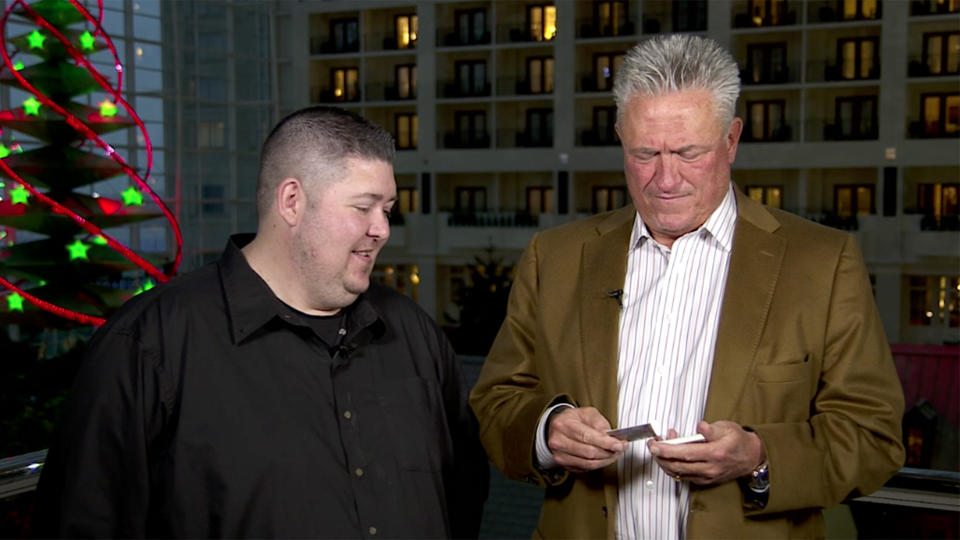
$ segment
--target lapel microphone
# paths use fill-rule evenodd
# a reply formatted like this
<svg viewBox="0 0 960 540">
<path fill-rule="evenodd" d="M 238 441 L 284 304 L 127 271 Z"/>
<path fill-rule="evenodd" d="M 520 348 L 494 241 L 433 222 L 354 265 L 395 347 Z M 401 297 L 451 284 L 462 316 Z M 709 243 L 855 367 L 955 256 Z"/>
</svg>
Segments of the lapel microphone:
<svg viewBox="0 0 960 540">
<path fill-rule="evenodd" d="M 623 289 L 610 289 L 605 292 L 607 297 L 615 299 L 619 308 L 623 307 L 622 301 L 622 297 L 624 292 Z"/>
</svg>

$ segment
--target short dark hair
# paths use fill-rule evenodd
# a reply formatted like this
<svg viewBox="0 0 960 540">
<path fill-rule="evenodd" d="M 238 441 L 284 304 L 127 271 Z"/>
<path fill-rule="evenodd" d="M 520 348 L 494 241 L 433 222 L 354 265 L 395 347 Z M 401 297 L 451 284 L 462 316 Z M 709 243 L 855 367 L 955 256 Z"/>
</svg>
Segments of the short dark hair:
<svg viewBox="0 0 960 540">
<path fill-rule="evenodd" d="M 338 177 L 346 158 L 358 158 L 393 163 L 395 152 L 394 138 L 389 132 L 356 114 L 341 108 L 325 106 L 312 106 L 292 113 L 281 120 L 273 129 L 262 146 L 257 191 L 257 209 L 262 219 L 273 202 L 276 188 L 283 179 L 292 177 L 304 182 L 327 181 Z"/>
</svg>

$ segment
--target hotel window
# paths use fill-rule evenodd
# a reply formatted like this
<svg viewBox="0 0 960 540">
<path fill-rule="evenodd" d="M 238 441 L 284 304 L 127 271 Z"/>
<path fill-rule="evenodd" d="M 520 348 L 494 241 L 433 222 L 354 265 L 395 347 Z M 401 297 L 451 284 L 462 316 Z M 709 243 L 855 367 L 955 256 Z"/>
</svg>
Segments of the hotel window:
<svg viewBox="0 0 960 540">
<path fill-rule="evenodd" d="M 875 55 L 878 48 L 878 40 L 875 36 L 868 38 L 851 38 L 838 40 L 837 51 L 838 62 L 840 66 L 840 77 L 847 80 L 875 78 L 879 75 L 875 72 L 879 61 Z"/>
<path fill-rule="evenodd" d="M 200 121 L 197 125 L 197 143 L 198 147 L 205 148 L 214 147 L 218 148 L 224 146 L 225 142 L 224 122 L 220 121 Z"/>
<path fill-rule="evenodd" d="M 553 39 L 556 35 L 557 12 L 555 5 L 536 5 L 528 7 L 527 14 L 529 37 L 534 41 L 548 41 Z"/>
<path fill-rule="evenodd" d="M 413 214 L 419 211 L 419 194 L 417 188 L 402 187 L 397 189 L 397 200 L 394 207 L 394 211 L 404 214 Z"/>
<path fill-rule="evenodd" d="M 202 201 L 201 208 L 202 214 L 206 216 L 221 216 L 225 214 L 225 189 L 223 185 L 217 184 L 201 184 L 201 197 Z"/>
<path fill-rule="evenodd" d="M 708 4 L 706 0 L 684 0 L 672 2 L 672 28 L 674 32 L 699 31 L 706 31 L 707 11 Z"/>
<path fill-rule="evenodd" d="M 478 146 L 486 146 L 486 115 L 485 111 L 459 111 L 455 113 L 455 122 L 458 141 L 462 144 L 469 147 Z"/>
<path fill-rule="evenodd" d="M 477 96 L 486 94 L 486 62 L 483 60 L 472 60 L 470 61 L 457 61 L 455 65 L 458 93 L 462 96 Z"/>
<path fill-rule="evenodd" d="M 612 210 L 618 209 L 626 205 L 628 200 L 625 186 L 593 186 L 592 211 L 594 214 Z"/>
<path fill-rule="evenodd" d="M 786 0 L 750 0 L 749 4 L 752 23 L 756 26 L 772 26 L 784 24 L 786 13 Z"/>
<path fill-rule="evenodd" d="M 549 214 L 553 212 L 553 188 L 548 186 L 526 187 L 526 212 L 532 215 L 538 215 L 542 213 Z"/>
<path fill-rule="evenodd" d="M 477 9 L 463 10 L 457 10 L 455 13 L 455 30 L 461 45 L 486 43 L 488 41 L 486 27 L 486 10 L 482 8 Z"/>
<path fill-rule="evenodd" d="M 933 75 L 950 74 L 957 74 L 960 70 L 960 32 L 944 32 L 940 33 L 924 33 L 923 56 L 928 72 Z"/>
<path fill-rule="evenodd" d="M 395 115 L 396 143 L 398 149 L 415 149 L 418 145 L 418 115 L 411 113 L 403 113 Z"/>
<path fill-rule="evenodd" d="M 358 69 L 353 67 L 347 68 L 335 68 L 331 70 L 331 85 L 333 92 L 333 99 L 336 101 L 354 101 L 359 99 Z"/>
<path fill-rule="evenodd" d="M 546 108 L 534 108 L 526 111 L 526 142 L 528 146 L 542 147 L 543 146 L 552 146 L 553 130 L 553 113 L 552 109 Z"/>
<path fill-rule="evenodd" d="M 909 320 L 911 326 L 947 326 L 954 329 L 960 326 L 960 277 L 952 276 L 908 276 L 909 290 Z"/>
<path fill-rule="evenodd" d="M 417 67 L 413 64 L 401 65 L 396 66 L 395 71 L 396 99 L 412 99 L 416 97 L 417 89 Z"/>
<path fill-rule="evenodd" d="M 399 15 L 395 17 L 395 25 L 396 43 L 398 49 L 405 49 L 415 47 L 418 36 L 418 16 L 414 14 L 407 14 L 405 15 Z"/>
<path fill-rule="evenodd" d="M 614 78 L 622 63 L 624 58 L 624 53 L 602 53 L 594 55 L 594 76 L 595 90 L 604 91 L 612 90 Z"/>
<path fill-rule="evenodd" d="M 836 99 L 836 137 L 842 139 L 865 139 L 876 138 L 877 134 L 876 116 L 877 112 L 877 101 L 875 96 L 857 96 Z"/>
<path fill-rule="evenodd" d="M 455 188 L 455 211 L 460 212 L 475 212 L 486 211 L 486 188 L 482 187 L 460 186 Z"/>
<path fill-rule="evenodd" d="M 627 20 L 627 3 L 624 1 L 599 1 L 594 4 L 595 10 L 594 14 L 597 33 L 600 36 L 619 36 Z"/>
<path fill-rule="evenodd" d="M 918 210 L 923 214 L 933 216 L 937 218 L 944 216 L 955 216 L 960 214 L 960 206 L 958 206 L 958 183 L 922 183 L 917 186 L 918 189 L 917 194 Z"/>
<path fill-rule="evenodd" d="M 785 82 L 787 78 L 786 43 L 782 42 L 772 43 L 751 44 L 747 46 L 748 61 L 747 70 L 747 82 L 756 84 L 767 83 Z"/>
<path fill-rule="evenodd" d="M 348 19 L 339 19 L 331 21 L 330 26 L 330 30 L 333 52 L 349 52 L 359 50 L 359 40 L 358 21 L 355 17 Z"/>
<path fill-rule="evenodd" d="M 747 141 L 767 141 L 778 140 L 782 136 L 785 114 L 785 100 L 766 100 L 762 101 L 747 101 Z"/>
<path fill-rule="evenodd" d="M 605 145 L 610 145 L 615 144 L 617 140 L 616 129 L 616 107 L 610 106 L 599 106 L 593 108 L 593 128 L 598 144 Z"/>
<path fill-rule="evenodd" d="M 834 207 L 836 215 L 842 218 L 846 218 L 861 215 L 869 215 L 874 213 L 874 185 L 838 185 L 834 187 Z"/>
<path fill-rule="evenodd" d="M 878 19 L 878 0 L 842 0 L 842 16 L 843 20 L 872 19 Z"/>
<path fill-rule="evenodd" d="M 528 89 L 531 94 L 552 93 L 554 88 L 554 59 L 551 57 L 538 57 L 527 59 L 527 71 Z"/>
<path fill-rule="evenodd" d="M 776 208 L 782 208 L 782 186 L 747 186 L 745 190 L 748 197 L 762 204 Z"/>
<path fill-rule="evenodd" d="M 960 133 L 960 94 L 956 93 L 945 94 L 923 94 L 921 99 L 924 123 L 924 131 L 927 136 L 952 136 Z"/>
</svg>

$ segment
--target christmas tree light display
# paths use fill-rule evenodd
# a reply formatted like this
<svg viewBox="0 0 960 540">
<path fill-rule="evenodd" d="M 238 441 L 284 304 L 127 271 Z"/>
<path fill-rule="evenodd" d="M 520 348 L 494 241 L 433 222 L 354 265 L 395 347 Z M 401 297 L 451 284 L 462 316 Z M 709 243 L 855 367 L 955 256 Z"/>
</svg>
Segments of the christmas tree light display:
<svg viewBox="0 0 960 540">
<path fill-rule="evenodd" d="M 98 2 L 99 14 L 95 17 L 77 0 L 42 0 L 32 3 L 12 1 L 0 20 L 0 39 L 3 43 L 0 82 L 30 94 L 16 109 L 0 111 L 0 286 L 10 290 L 0 294 L 0 321 L 31 322 L 54 326 L 77 323 L 99 325 L 125 300 L 169 279 L 180 265 L 182 240 L 179 226 L 163 200 L 147 185 L 153 156 L 144 124 L 121 94 L 123 69 L 111 40 L 102 27 L 103 2 Z M 165 217 L 177 246 L 172 261 L 137 253 L 106 232 L 113 228 Z M 147 162 L 142 177 L 101 136 L 117 130 L 137 128 L 143 137 Z M 89 194 L 91 185 L 125 174 L 131 182 L 118 199 Z M 109 50 L 116 66 L 113 85 L 95 69 L 86 56 Z M 26 34 L 7 36 L 8 20 L 12 15 L 33 26 Z M 39 142 L 27 151 L 14 141 L 14 132 L 21 132 Z M 107 95 L 94 107 L 74 100 L 91 96 L 96 103 L 99 94 Z M 25 231 L 26 241 L 17 242 L 17 231 Z"/>
</svg>

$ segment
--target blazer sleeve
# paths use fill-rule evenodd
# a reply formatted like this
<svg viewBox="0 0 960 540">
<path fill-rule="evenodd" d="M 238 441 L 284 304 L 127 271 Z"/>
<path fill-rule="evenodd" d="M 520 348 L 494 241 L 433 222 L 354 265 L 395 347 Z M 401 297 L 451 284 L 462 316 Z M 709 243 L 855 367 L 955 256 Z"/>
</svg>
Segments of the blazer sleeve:
<svg viewBox="0 0 960 540">
<path fill-rule="evenodd" d="M 479 420 L 481 440 L 492 463 L 507 477 L 540 485 L 555 485 L 563 482 L 568 474 L 562 470 L 545 471 L 536 466 L 535 455 L 536 428 L 541 415 L 552 405 L 561 401 L 577 405 L 569 395 L 545 390 L 538 372 L 538 360 L 536 350 L 538 310 L 540 283 L 538 252 L 539 235 L 535 234 L 522 255 L 518 265 L 518 272 L 509 296 L 507 314 L 487 357 L 478 380 L 471 393 L 470 402 Z"/>
<path fill-rule="evenodd" d="M 873 296 L 864 262 L 852 236 L 847 235 L 835 267 L 824 331 L 822 364 L 810 406 L 809 422 L 775 423 L 751 426 L 762 436 L 770 464 L 771 492 L 764 514 L 813 507 L 827 507 L 847 499 L 874 492 L 903 465 L 905 455 L 901 440 L 901 422 L 904 406 L 903 394 Z"/>
</svg>

